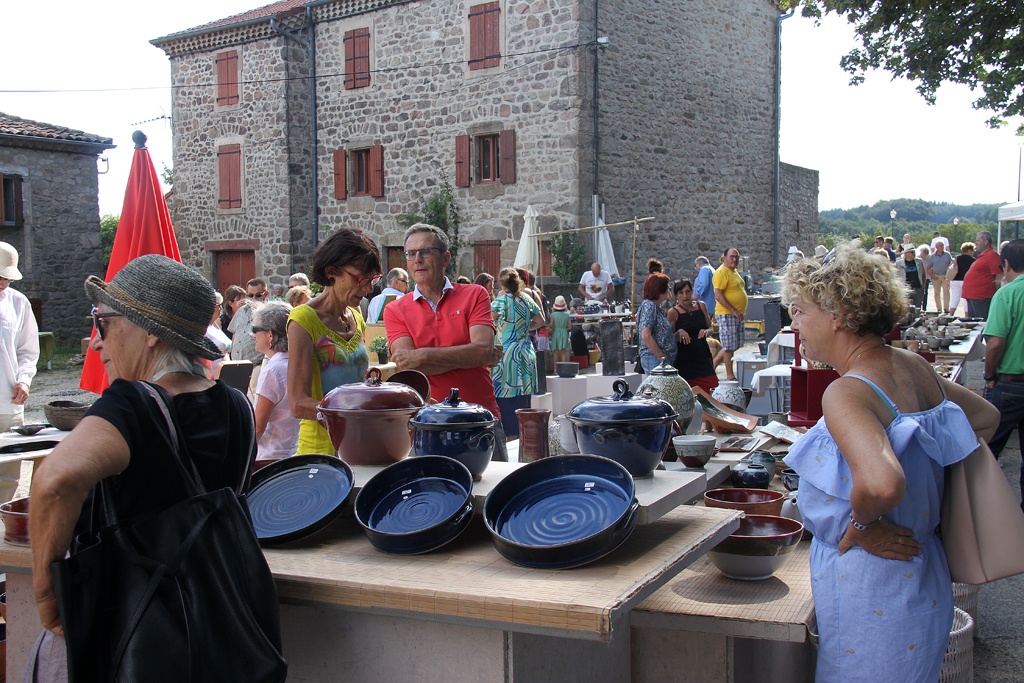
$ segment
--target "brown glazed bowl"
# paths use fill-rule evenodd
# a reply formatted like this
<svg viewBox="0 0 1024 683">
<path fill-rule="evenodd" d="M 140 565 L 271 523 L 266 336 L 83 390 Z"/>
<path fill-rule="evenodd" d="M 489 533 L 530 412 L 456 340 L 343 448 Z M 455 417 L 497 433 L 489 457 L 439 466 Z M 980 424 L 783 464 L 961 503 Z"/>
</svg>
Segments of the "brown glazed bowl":
<svg viewBox="0 0 1024 683">
<path fill-rule="evenodd" d="M 25 497 L 0 504 L 0 512 L 4 525 L 4 540 L 7 544 L 29 546 L 29 528 L 28 524 L 29 498 Z"/>
<path fill-rule="evenodd" d="M 381 373 L 377 367 L 368 369 L 365 382 L 342 385 L 329 392 L 318 405 L 318 420 L 327 430 L 338 456 L 350 465 L 388 465 L 408 457 L 412 444 L 412 433 L 408 421 L 427 403 L 417 389 L 405 383 L 381 381 Z"/>
<path fill-rule="evenodd" d="M 68 400 L 55 400 L 44 405 L 44 415 L 51 426 L 63 431 L 70 431 L 79 423 L 91 406 Z"/>
<path fill-rule="evenodd" d="M 781 512 L 782 506 L 786 496 L 782 492 L 771 490 L 747 488 L 721 488 L 705 492 L 704 499 L 706 507 L 713 507 L 739 510 L 749 514 L 778 516 Z"/>
<path fill-rule="evenodd" d="M 801 538 L 804 528 L 800 522 L 783 517 L 763 515 L 748 515 L 740 519 L 740 528 L 707 553 L 709 560 L 727 577 L 740 580 L 763 580 L 771 577 L 784 563 Z"/>
</svg>

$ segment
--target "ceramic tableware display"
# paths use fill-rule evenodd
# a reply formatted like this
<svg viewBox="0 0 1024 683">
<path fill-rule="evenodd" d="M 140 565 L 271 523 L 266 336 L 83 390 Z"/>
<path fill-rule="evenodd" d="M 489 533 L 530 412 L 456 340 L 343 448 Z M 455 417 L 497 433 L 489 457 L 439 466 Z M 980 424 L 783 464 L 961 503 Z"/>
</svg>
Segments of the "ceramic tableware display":
<svg viewBox="0 0 1024 683">
<path fill-rule="evenodd" d="M 728 488 L 720 488 L 705 492 L 703 497 L 706 506 L 711 507 L 740 510 L 748 514 L 756 514 L 779 515 L 785 500 L 785 494 L 779 491 L 760 489 Z"/>
<path fill-rule="evenodd" d="M 441 402 L 424 407 L 409 421 L 413 428 L 413 456 L 442 455 L 456 459 L 469 469 L 475 481 L 479 481 L 491 460 L 495 444 L 493 428 L 498 419 L 485 407 L 460 400 L 458 388 L 452 388 L 448 398 Z"/>
<path fill-rule="evenodd" d="M 747 515 L 740 519 L 740 528 L 712 549 L 707 554 L 711 562 L 727 577 L 740 580 L 761 580 L 769 578 L 783 565 L 803 534 L 803 526 L 800 522 L 780 516 L 756 515 Z"/>
<path fill-rule="evenodd" d="M 524 465 L 502 479 L 485 498 L 483 517 L 496 548 L 501 555 L 513 563 L 526 567 L 552 569 L 576 567 L 590 563 L 612 552 L 626 541 L 636 526 L 639 510 L 633 479 L 622 465 L 597 456 L 576 454 L 551 457 Z"/>
<path fill-rule="evenodd" d="M 453 540 L 467 528 L 473 517 L 472 476 L 467 468 L 456 460 L 442 456 L 421 456 L 394 463 L 373 476 L 361 489 L 355 499 L 354 510 L 357 521 L 364 529 L 372 545 L 379 550 L 395 554 L 420 554 L 434 550 Z"/>
<path fill-rule="evenodd" d="M 703 469 L 706 464 L 713 456 L 716 444 L 716 437 L 709 435 L 684 435 L 672 437 L 672 445 L 679 459 L 687 468 L 698 469 Z"/>
<path fill-rule="evenodd" d="M 776 459 L 772 454 L 765 451 L 754 450 L 741 461 L 750 463 L 763 465 L 769 473 L 769 481 L 774 477 L 776 470 Z"/>
<path fill-rule="evenodd" d="M 625 379 L 617 379 L 613 384 L 614 396 L 593 398 L 581 402 L 565 415 L 571 421 L 580 452 L 603 456 L 621 464 L 636 478 L 652 476 L 655 469 L 660 463 L 671 438 L 672 424 L 677 415 L 672 405 L 661 399 L 650 397 L 634 397 Z"/>
<path fill-rule="evenodd" d="M 783 484 L 788 491 L 794 491 L 798 488 L 800 479 L 799 475 L 795 470 L 788 468 L 779 470 L 779 475 Z"/>
<path fill-rule="evenodd" d="M 51 425 L 44 423 L 38 423 L 36 424 L 32 424 L 13 426 L 10 430 L 23 436 L 33 436 Z"/>
<path fill-rule="evenodd" d="M 716 400 L 735 410 L 742 412 L 746 409 L 746 397 L 737 380 L 722 380 L 716 388 L 712 391 L 711 396 Z"/>
<path fill-rule="evenodd" d="M 550 409 L 529 408 L 525 409 L 517 409 L 515 412 L 519 422 L 519 462 L 531 462 L 548 457 L 550 453 L 548 446 L 548 425 L 551 414 Z"/>
<path fill-rule="evenodd" d="M 61 431 L 70 431 L 78 424 L 90 407 L 89 405 L 67 400 L 55 400 L 44 404 L 44 414 L 49 424 Z"/>
<path fill-rule="evenodd" d="M 330 391 L 320 402 L 317 409 L 318 419 L 326 428 L 339 457 L 351 465 L 385 465 L 406 458 L 413 442 L 408 420 L 426 404 L 418 389 L 408 384 L 382 381 L 380 369 L 372 366 L 367 372 L 365 382 L 341 385 Z"/>
<path fill-rule="evenodd" d="M 575 362 L 559 362 L 555 364 L 555 368 L 557 376 L 563 378 L 571 378 L 577 376 L 579 369 L 579 363 Z"/>
<path fill-rule="evenodd" d="M 798 507 L 798 492 L 794 490 L 789 493 L 782 505 L 779 515 L 802 523 L 802 516 Z"/>
<path fill-rule="evenodd" d="M 0 513 L 4 526 L 4 540 L 7 544 L 26 546 L 30 545 L 28 519 L 30 498 L 18 498 L 0 505 Z"/>
<path fill-rule="evenodd" d="M 766 489 L 769 485 L 772 476 L 764 465 L 756 463 L 752 463 L 740 462 L 731 469 L 730 480 L 734 486 L 742 488 L 755 488 Z"/>
<path fill-rule="evenodd" d="M 692 389 L 685 379 L 681 377 L 675 367 L 664 360 L 658 365 L 652 369 L 638 387 L 636 394 L 642 396 L 652 395 L 668 402 L 678 414 L 676 420 L 683 432 L 687 429 L 693 417 L 696 399 Z"/>
</svg>

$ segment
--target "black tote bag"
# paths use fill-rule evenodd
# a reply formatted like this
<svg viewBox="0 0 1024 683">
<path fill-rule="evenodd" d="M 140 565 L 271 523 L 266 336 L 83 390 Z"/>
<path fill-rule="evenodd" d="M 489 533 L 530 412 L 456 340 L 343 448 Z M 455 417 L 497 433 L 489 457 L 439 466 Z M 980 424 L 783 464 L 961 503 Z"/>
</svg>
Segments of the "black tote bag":
<svg viewBox="0 0 1024 683">
<path fill-rule="evenodd" d="M 229 487 L 208 493 L 186 452 L 164 398 L 151 387 L 140 383 L 156 400 L 168 422 L 168 435 L 189 497 L 159 512 L 119 521 L 105 480 L 94 490 L 94 528 L 97 517 L 104 516 L 106 526 L 76 539 L 76 552 L 68 558 L 50 564 L 67 644 L 69 683 L 139 682 L 168 683 L 278 682 L 286 679 L 287 665 L 281 654 L 278 602 L 272 575 L 256 539 L 244 501 Z"/>
</svg>

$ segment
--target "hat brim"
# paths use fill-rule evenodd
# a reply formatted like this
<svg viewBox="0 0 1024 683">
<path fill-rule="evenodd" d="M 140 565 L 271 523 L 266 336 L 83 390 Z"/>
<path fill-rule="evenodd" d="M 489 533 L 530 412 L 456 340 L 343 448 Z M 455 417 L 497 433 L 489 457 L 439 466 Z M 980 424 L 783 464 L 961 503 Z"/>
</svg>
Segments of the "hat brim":
<svg viewBox="0 0 1024 683">
<path fill-rule="evenodd" d="M 0 270 L 0 276 L 10 281 L 17 281 L 23 279 L 23 276 L 16 266 L 9 266 Z"/>
<path fill-rule="evenodd" d="M 95 276 L 90 276 L 85 282 L 86 293 L 92 303 L 106 305 L 122 315 L 134 324 L 152 334 L 163 341 L 187 354 L 197 356 L 209 360 L 215 360 L 225 357 L 212 341 L 201 335 L 194 335 L 166 325 L 143 314 L 111 294 L 108 290 L 108 283 Z"/>
</svg>

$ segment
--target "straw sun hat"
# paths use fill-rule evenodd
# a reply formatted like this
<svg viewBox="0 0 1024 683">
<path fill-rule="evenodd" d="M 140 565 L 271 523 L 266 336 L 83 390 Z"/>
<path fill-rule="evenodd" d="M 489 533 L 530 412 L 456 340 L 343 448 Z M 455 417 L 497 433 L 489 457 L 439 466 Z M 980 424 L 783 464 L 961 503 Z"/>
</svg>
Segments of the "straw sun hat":
<svg viewBox="0 0 1024 683">
<path fill-rule="evenodd" d="M 17 250 L 11 245 L 5 242 L 0 242 L 0 276 L 8 280 L 13 281 L 22 280 L 22 273 L 17 269 L 19 259 Z"/>
<path fill-rule="evenodd" d="M 211 360 L 223 357 L 223 353 L 205 335 L 215 307 L 215 295 L 212 286 L 197 272 L 178 262 L 164 256 L 154 254 L 139 257 L 126 264 L 108 283 L 92 275 L 84 282 L 87 295 L 95 305 L 104 304 L 117 312 L 142 329 L 183 352 Z"/>
<path fill-rule="evenodd" d="M 565 310 L 567 307 L 566 302 L 564 296 L 560 295 L 556 297 L 553 307 L 554 310 Z"/>
</svg>

